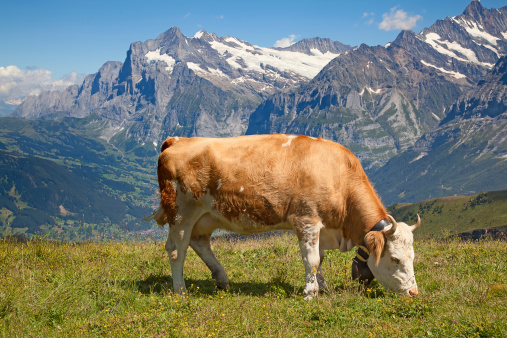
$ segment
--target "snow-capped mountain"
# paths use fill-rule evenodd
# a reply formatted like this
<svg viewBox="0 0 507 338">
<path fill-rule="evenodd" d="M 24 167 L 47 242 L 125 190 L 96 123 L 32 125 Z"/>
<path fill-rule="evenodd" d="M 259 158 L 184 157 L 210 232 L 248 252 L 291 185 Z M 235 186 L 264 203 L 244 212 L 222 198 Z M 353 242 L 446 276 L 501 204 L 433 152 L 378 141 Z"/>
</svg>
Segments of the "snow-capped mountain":
<svg viewBox="0 0 507 338">
<path fill-rule="evenodd" d="M 24 118 L 60 118 L 65 116 L 82 117 L 94 114 L 109 121 L 109 128 L 105 129 L 103 137 L 108 139 L 120 133 L 125 137 L 129 136 L 140 142 L 158 142 L 168 135 L 197 136 L 224 136 L 239 135 L 245 132 L 250 114 L 263 99 L 279 90 L 284 90 L 309 81 L 331 60 L 350 47 L 339 43 L 317 38 L 303 40 L 299 45 L 283 49 L 263 48 L 229 36 L 223 38 L 211 33 L 200 31 L 190 38 L 183 35 L 176 26 L 152 40 L 132 43 L 124 63 L 108 62 L 95 74 L 87 76 L 81 86 L 72 86 L 63 92 L 47 92 L 35 97 L 29 97 L 14 111 L 14 116 Z"/>
<path fill-rule="evenodd" d="M 452 81 L 475 83 L 481 79 L 489 69 L 491 69 L 501 56 L 507 54 L 507 7 L 496 9 L 487 9 L 477 0 L 473 0 L 461 15 L 447 18 L 438 21 L 418 34 L 408 31 L 403 32 L 393 43 L 403 47 L 416 57 L 425 65 L 432 68 L 440 74 Z"/>
<path fill-rule="evenodd" d="M 469 195 L 483 191 L 507 189 L 507 56 L 503 56 L 476 87 L 460 97 L 452 106 L 445 119 L 434 129 L 420 138 L 412 148 L 393 158 L 383 167 L 373 171 L 371 177 L 386 203 L 413 202 L 426 199 L 452 195 Z"/>
<path fill-rule="evenodd" d="M 326 137 L 342 143 L 356 153 L 367 167 L 383 165 L 388 159 L 412 146 L 421 136 L 439 123 L 446 115 L 446 110 L 463 93 L 474 87 L 486 74 L 502 55 L 507 54 L 507 6 L 500 9 L 486 9 L 477 1 L 473 1 L 461 15 L 439 21 L 419 34 L 409 31 L 402 31 L 395 40 L 385 46 L 372 47 L 364 45 L 343 53 L 332 61 L 311 81 L 291 91 L 277 93 L 261 104 L 251 116 L 247 133 L 292 133 Z"/>
</svg>

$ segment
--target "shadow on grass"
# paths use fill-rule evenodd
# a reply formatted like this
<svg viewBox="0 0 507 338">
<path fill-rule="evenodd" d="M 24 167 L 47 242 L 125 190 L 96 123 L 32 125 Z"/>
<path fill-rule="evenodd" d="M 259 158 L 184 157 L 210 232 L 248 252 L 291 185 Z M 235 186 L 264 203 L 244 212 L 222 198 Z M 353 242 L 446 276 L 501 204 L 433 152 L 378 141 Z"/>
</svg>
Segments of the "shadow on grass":
<svg viewBox="0 0 507 338">
<path fill-rule="evenodd" d="M 244 282 L 236 283 L 230 281 L 231 288 L 229 292 L 237 294 L 244 294 L 254 296 L 273 296 L 277 298 L 287 298 L 295 295 L 302 294 L 302 287 L 295 286 L 284 281 L 279 277 L 275 277 L 269 282 L 264 283 L 256 282 Z M 169 275 L 151 275 L 141 280 L 133 281 L 134 287 L 140 292 L 144 294 L 171 294 L 173 291 L 173 278 Z M 185 279 L 187 290 L 189 294 L 196 294 L 211 295 L 221 291 L 210 277 L 209 279 L 195 279 L 189 278 Z M 125 282 L 124 285 L 132 285 L 131 282 Z"/>
<path fill-rule="evenodd" d="M 262 283 L 249 281 L 245 282 L 238 282 L 230 281 L 231 288 L 229 292 L 236 294 L 250 295 L 257 297 L 271 297 L 280 299 L 303 295 L 303 284 L 299 285 L 295 285 L 288 283 L 281 277 L 273 277 L 271 281 Z M 375 279 L 370 285 L 366 286 L 353 283 L 342 283 L 332 286 L 328 285 L 328 289 L 322 294 L 331 293 L 355 293 L 361 295 L 366 298 L 384 298 L 386 295 L 386 291 Z M 151 275 L 141 280 L 134 281 L 135 288 L 142 294 L 159 294 L 161 295 L 173 293 L 173 278 L 169 275 Z M 192 295 L 212 295 L 221 291 L 211 277 L 208 279 L 196 279 L 188 278 L 185 280 L 188 293 Z"/>
</svg>

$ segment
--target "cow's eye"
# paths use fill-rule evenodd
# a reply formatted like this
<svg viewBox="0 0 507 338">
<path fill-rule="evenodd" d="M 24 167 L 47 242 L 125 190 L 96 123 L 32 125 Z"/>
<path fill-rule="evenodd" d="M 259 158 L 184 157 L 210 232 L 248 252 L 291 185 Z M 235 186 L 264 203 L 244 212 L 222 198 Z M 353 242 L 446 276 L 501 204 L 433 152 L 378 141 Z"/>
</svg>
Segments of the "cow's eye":
<svg viewBox="0 0 507 338">
<path fill-rule="evenodd" d="M 399 264 L 400 262 L 400 260 L 396 258 L 392 257 L 391 260 L 394 264 Z"/>
</svg>

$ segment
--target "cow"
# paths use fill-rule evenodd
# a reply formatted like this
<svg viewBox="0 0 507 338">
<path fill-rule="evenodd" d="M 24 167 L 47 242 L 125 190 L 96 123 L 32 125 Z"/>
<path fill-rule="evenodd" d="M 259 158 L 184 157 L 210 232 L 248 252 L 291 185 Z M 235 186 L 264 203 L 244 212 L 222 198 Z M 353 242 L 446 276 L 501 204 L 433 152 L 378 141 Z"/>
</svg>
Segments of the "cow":
<svg viewBox="0 0 507 338">
<path fill-rule="evenodd" d="M 157 170 L 160 193 L 160 205 L 150 217 L 160 225 L 169 224 L 169 232 L 165 248 L 169 255 L 174 291 L 178 293 L 186 292 L 183 270 L 184 259 L 189 244 L 207 266 L 218 287 L 229 290 L 229 281 L 223 267 L 211 251 L 210 238 L 214 230 L 220 229 L 245 235 L 277 230 L 293 230 L 297 236 L 305 270 L 304 299 L 310 300 L 318 295 L 318 291 L 326 288 L 322 267 L 325 250 L 338 249 L 343 252 L 359 247 L 362 251 L 353 265 L 353 275 L 360 280 L 372 280 L 371 273 L 385 288 L 410 297 L 418 294 L 413 265 L 414 256 L 412 232 L 420 225 L 420 219 L 412 226 L 396 221 L 389 215 L 367 177 L 358 159 L 342 145 L 322 138 L 279 134 L 243 136 L 227 138 L 190 138 L 170 137 L 162 143 Z"/>
</svg>

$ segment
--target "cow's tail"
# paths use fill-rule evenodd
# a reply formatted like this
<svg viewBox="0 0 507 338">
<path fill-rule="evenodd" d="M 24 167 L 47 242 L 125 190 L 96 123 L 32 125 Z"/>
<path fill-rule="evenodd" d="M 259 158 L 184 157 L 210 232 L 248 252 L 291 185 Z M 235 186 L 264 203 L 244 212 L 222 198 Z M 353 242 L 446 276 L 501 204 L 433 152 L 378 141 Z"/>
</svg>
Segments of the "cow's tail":
<svg viewBox="0 0 507 338">
<path fill-rule="evenodd" d="M 144 218 L 145 221 L 155 220 L 158 225 L 163 227 L 167 223 L 173 223 L 177 211 L 176 200 L 176 191 L 173 185 L 170 181 L 165 184 L 167 186 L 163 187 L 161 185 L 161 203 L 157 209 L 149 216 Z M 178 137 L 168 137 L 163 143 L 161 147 L 161 154 L 166 149 L 173 145 L 177 140 L 178 142 Z M 159 184 L 160 184 L 161 177 L 160 168 L 161 163 L 159 158 L 158 170 Z M 166 212 L 164 212 L 164 207 L 168 211 L 169 217 L 167 217 Z"/>
<path fill-rule="evenodd" d="M 149 216 L 144 218 L 145 221 L 155 220 L 158 225 L 163 227 L 167 222 L 168 222 L 164 212 L 161 206 L 160 206 Z"/>
</svg>

